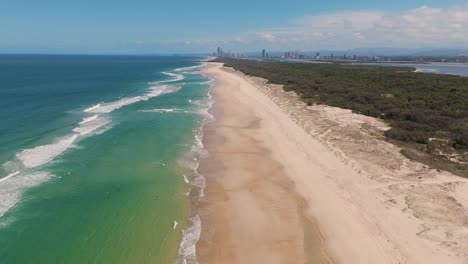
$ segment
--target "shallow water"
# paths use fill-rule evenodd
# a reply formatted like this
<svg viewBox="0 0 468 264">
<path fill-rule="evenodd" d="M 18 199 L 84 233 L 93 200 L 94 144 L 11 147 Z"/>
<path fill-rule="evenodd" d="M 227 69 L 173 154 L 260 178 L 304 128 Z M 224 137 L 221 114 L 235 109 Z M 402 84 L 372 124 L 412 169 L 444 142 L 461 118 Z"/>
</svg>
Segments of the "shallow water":
<svg viewBox="0 0 468 264">
<path fill-rule="evenodd" d="M 418 64 L 412 64 L 390 63 L 366 63 L 365 65 L 378 65 L 382 66 L 405 67 L 412 67 L 416 68 L 418 72 L 445 74 L 465 76 L 468 76 L 468 64 L 458 63 L 440 63 Z M 355 64 L 358 65 L 362 65 L 364 64 Z"/>
</svg>

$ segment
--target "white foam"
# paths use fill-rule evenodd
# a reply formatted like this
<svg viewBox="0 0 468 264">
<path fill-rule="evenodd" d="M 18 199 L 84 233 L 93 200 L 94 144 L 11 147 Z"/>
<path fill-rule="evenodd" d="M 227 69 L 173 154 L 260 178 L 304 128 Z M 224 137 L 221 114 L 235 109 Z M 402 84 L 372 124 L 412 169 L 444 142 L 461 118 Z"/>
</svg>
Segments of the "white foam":
<svg viewBox="0 0 468 264">
<path fill-rule="evenodd" d="M 38 146 L 34 148 L 24 150 L 15 155 L 22 163 L 26 168 L 32 168 L 40 166 L 45 164 L 52 160 L 56 157 L 62 153 L 68 148 L 70 147 L 77 137 L 77 135 L 76 134 L 60 139 L 53 143 L 45 145 Z"/>
<path fill-rule="evenodd" d="M 161 83 L 176 82 L 184 79 L 185 78 L 184 75 L 175 73 L 167 72 L 161 72 L 164 74 L 168 76 L 172 77 L 172 79 L 161 81 L 160 81 Z"/>
<path fill-rule="evenodd" d="M 97 117 L 98 119 L 98 115 L 94 115 L 90 117 L 83 118 L 81 122 L 78 123 L 81 125 L 88 122 L 95 120 Z"/>
<path fill-rule="evenodd" d="M 82 136 L 86 135 L 110 123 L 111 122 L 107 118 L 95 116 L 92 116 L 96 118 L 88 120 L 85 122 L 80 122 L 80 126 L 79 126 L 72 130 Z"/>
<path fill-rule="evenodd" d="M 191 152 L 183 159 L 180 162 L 182 166 L 189 168 L 193 170 L 192 178 L 191 179 L 190 184 L 198 188 L 199 192 L 198 198 L 204 197 L 204 191 L 206 183 L 203 175 L 198 172 L 199 162 L 199 158 L 206 158 L 209 154 L 207 150 L 205 149 L 202 141 L 203 137 L 203 127 L 208 123 L 214 121 L 214 116 L 209 113 L 209 109 L 213 106 L 214 101 L 209 91 L 205 100 L 198 100 L 194 101 L 189 99 L 189 102 L 196 105 L 200 107 L 198 113 L 204 116 L 203 122 L 199 128 L 194 130 L 194 143 L 192 146 Z"/>
<path fill-rule="evenodd" d="M 179 250 L 179 257 L 176 263 L 179 264 L 198 264 L 196 257 L 196 244 L 200 238 L 201 230 L 201 222 L 200 217 L 197 215 L 191 218 L 192 226 L 183 231 L 182 239 Z"/>
<path fill-rule="evenodd" d="M 207 95 L 207 99 L 203 101 L 193 101 L 189 99 L 189 102 L 197 105 L 201 107 L 200 111 L 204 117 L 202 124 L 198 129 L 194 130 L 194 134 L 195 141 L 192 147 L 192 150 L 190 154 L 191 159 L 187 158 L 182 161 L 183 165 L 193 169 L 194 172 L 192 181 L 189 183 L 199 188 L 199 197 L 204 197 L 205 182 L 205 178 L 198 172 L 199 164 L 198 158 L 208 155 L 208 153 L 204 147 L 202 140 L 203 136 L 203 127 L 209 122 L 214 121 L 214 116 L 209 113 L 209 110 L 212 106 L 214 102 L 210 89 Z M 201 230 L 201 222 L 200 217 L 197 215 L 191 218 L 192 226 L 183 231 L 183 235 L 179 250 L 179 256 L 176 263 L 179 264 L 198 264 L 196 257 L 196 244 L 200 238 Z M 184 174 L 183 176 L 186 183 L 189 181 Z M 186 194 L 188 196 L 190 193 L 190 189 Z"/>
<path fill-rule="evenodd" d="M 21 171 L 17 171 L 12 173 L 11 173 L 5 177 L 1 178 L 0 181 L 1 182 L 2 182 L 9 179 L 10 178 L 15 176 L 19 174 L 20 172 Z"/>
<path fill-rule="evenodd" d="M 184 182 L 188 184 L 189 182 L 189 181 L 186 176 L 187 175 L 183 175 L 184 181 Z"/>
<path fill-rule="evenodd" d="M 192 185 L 198 188 L 199 188 L 199 193 L 198 197 L 201 198 L 205 197 L 204 196 L 204 190 L 206 186 L 205 177 L 197 172 L 194 174 L 194 178 L 191 182 Z"/>
<path fill-rule="evenodd" d="M 150 87 L 150 92 L 148 92 L 145 96 L 145 100 L 149 99 L 150 98 L 158 96 L 163 94 L 167 94 L 176 92 L 182 88 L 180 86 L 172 85 L 156 85 Z"/>
<path fill-rule="evenodd" d="M 1 166 L 5 169 L 3 170 L 9 172 L 14 171 L 20 171 L 22 168 L 21 164 L 18 162 L 14 160 L 9 160 L 11 161 L 7 161 Z"/>
<path fill-rule="evenodd" d="M 88 108 L 83 111 L 85 112 L 91 112 L 96 109 L 100 107 L 101 106 L 100 102 L 99 104 L 97 104 Z"/>
<path fill-rule="evenodd" d="M 214 121 L 214 117 L 209 111 L 213 105 L 214 103 L 214 99 L 210 92 L 209 92 L 206 99 L 202 100 L 193 100 L 189 99 L 188 102 L 199 107 L 198 113 L 203 116 L 204 116 L 204 120 L 203 121 L 204 125 L 207 123 Z"/>
<path fill-rule="evenodd" d="M 214 83 L 214 79 L 211 79 L 211 80 L 200 82 L 197 83 L 199 84 L 213 84 Z"/>
<path fill-rule="evenodd" d="M 143 99 L 140 95 L 135 97 L 127 97 L 113 102 L 100 104 L 96 107 L 89 111 L 87 112 L 94 113 L 109 113 L 124 106 L 140 101 Z"/>
<path fill-rule="evenodd" d="M 203 137 L 203 131 L 201 128 L 195 136 L 195 143 L 193 147 L 193 151 L 197 154 L 198 157 L 204 158 L 208 157 L 208 151 L 205 149 L 202 141 Z"/>
<path fill-rule="evenodd" d="M 85 110 L 85 112 L 94 113 L 109 113 L 122 107 L 128 105 L 141 101 L 145 101 L 157 96 L 178 91 L 181 87 L 169 85 L 157 85 L 155 86 L 151 86 L 148 92 L 144 95 L 132 97 L 126 97 L 119 100 L 113 102 L 105 103 L 98 104 Z"/>
<path fill-rule="evenodd" d="M 187 82 L 183 82 L 177 83 L 181 85 L 192 84 L 197 84 L 204 85 L 211 84 L 209 85 L 213 84 L 214 80 L 210 80 L 206 81 L 199 81 Z"/>
<path fill-rule="evenodd" d="M 204 176 L 202 174 L 198 173 L 198 169 L 200 164 L 198 158 L 197 158 L 199 151 L 196 143 L 192 147 L 192 151 L 186 154 L 188 155 L 181 160 L 179 162 L 182 167 L 185 167 L 190 169 L 194 172 L 190 175 L 190 182 L 188 179 L 184 174 L 184 180 L 186 183 L 190 183 L 190 184 L 198 189 L 198 198 L 202 198 L 204 197 L 204 193 L 205 185 L 206 185 Z"/>
<path fill-rule="evenodd" d="M 183 67 L 173 70 L 176 72 L 186 72 L 195 70 L 203 67 L 206 66 L 206 63 L 201 63 L 203 64 L 187 67 Z"/>
<path fill-rule="evenodd" d="M 49 179 L 51 175 L 43 172 L 39 172 L 26 175 L 22 175 L 18 173 L 14 175 L 16 177 L 11 177 L 6 181 L 0 182 L 0 218 L 12 207 L 19 201 L 24 190 L 31 187 L 35 186 Z"/>
<path fill-rule="evenodd" d="M 183 109 L 177 108 L 169 108 L 167 109 L 161 108 L 159 109 L 143 110 L 139 110 L 139 112 L 147 112 L 164 113 L 172 113 L 170 112 L 177 113 L 185 113 L 189 112 Z"/>
</svg>

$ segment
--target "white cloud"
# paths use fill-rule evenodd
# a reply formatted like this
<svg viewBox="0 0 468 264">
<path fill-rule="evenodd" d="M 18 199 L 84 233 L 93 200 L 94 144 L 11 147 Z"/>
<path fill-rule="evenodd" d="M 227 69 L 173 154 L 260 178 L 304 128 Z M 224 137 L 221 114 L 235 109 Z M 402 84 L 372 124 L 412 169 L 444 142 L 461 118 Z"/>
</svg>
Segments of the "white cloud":
<svg viewBox="0 0 468 264">
<path fill-rule="evenodd" d="M 198 38 L 191 38 L 165 42 L 159 39 L 141 41 L 137 41 L 131 46 L 139 50 L 151 51 L 184 52 L 188 51 L 195 52 L 215 51 L 217 47 L 221 47 L 225 50 L 238 52 L 259 50 L 263 48 L 270 50 L 297 50 L 342 49 L 374 47 L 411 48 L 468 48 L 468 4 L 463 6 L 455 6 L 447 8 L 433 8 L 426 6 L 399 12 L 393 12 L 377 10 L 345 11 L 318 15 L 306 16 L 294 19 L 285 27 L 271 28 L 235 34 L 226 33 L 226 37 Z"/>
<path fill-rule="evenodd" d="M 433 8 L 425 6 L 401 12 L 390 12 L 374 10 L 360 11 L 346 11 L 298 18 L 292 21 L 290 25 L 285 27 L 265 29 L 257 32 L 250 32 L 237 35 L 231 39 L 227 38 L 223 40 L 231 50 L 249 50 L 261 48 L 276 49 L 344 49 L 360 47 L 394 47 L 407 48 L 430 47 L 468 47 L 468 5 L 446 8 Z M 213 46 L 218 41 L 205 41 Z"/>
<path fill-rule="evenodd" d="M 275 42 L 276 40 L 276 39 L 275 35 L 273 35 L 269 33 L 260 33 L 259 35 L 261 39 L 262 39 L 269 42 Z"/>
</svg>

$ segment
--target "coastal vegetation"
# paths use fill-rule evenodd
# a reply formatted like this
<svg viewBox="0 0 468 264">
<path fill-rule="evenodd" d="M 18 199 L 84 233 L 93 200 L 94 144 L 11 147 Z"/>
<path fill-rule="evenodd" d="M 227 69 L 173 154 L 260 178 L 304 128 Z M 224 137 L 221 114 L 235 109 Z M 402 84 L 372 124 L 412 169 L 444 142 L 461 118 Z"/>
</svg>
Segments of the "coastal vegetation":
<svg viewBox="0 0 468 264">
<path fill-rule="evenodd" d="M 383 119 L 390 124 L 392 128 L 384 133 L 388 139 L 426 145 L 426 149 L 431 149 L 433 139 L 441 140 L 458 153 L 464 153 L 468 147 L 468 78 L 458 76 L 421 73 L 415 72 L 415 68 L 407 67 L 364 66 L 331 64 L 290 63 L 271 61 L 262 61 L 221 58 L 216 60 L 222 62 L 228 67 L 232 67 L 248 75 L 262 77 L 272 83 L 284 85 L 285 91 L 295 91 L 308 105 L 317 104 L 323 104 L 350 109 L 358 113 Z"/>
</svg>

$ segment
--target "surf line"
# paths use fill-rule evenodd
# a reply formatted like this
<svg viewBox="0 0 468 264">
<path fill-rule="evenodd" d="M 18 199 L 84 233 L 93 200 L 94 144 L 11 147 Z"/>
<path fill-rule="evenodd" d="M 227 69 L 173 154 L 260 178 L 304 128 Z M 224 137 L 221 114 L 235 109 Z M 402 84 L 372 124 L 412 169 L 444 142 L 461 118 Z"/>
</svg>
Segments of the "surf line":
<svg viewBox="0 0 468 264">
<path fill-rule="evenodd" d="M 0 182 L 2 182 L 6 180 L 19 174 L 20 172 L 21 171 L 17 171 L 15 172 L 14 172 L 10 174 L 5 177 L 0 179 Z"/>
</svg>

